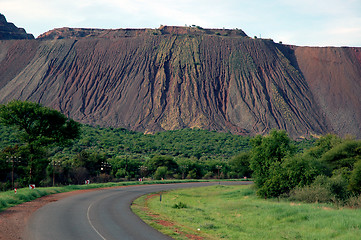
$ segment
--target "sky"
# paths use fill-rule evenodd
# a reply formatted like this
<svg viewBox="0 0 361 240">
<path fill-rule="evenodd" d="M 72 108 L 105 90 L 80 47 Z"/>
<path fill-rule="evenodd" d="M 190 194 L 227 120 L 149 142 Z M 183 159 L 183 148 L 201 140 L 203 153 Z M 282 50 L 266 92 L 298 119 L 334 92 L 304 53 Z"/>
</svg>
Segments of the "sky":
<svg viewBox="0 0 361 240">
<path fill-rule="evenodd" d="M 231 29 L 235 28 L 242 29 L 250 37 L 270 38 L 277 42 L 300 46 L 348 46 L 361 47 L 361 0 L 198 0 L 194 1 L 188 0 L 88 0 L 0 0 L 0 13 L 4 14 L 8 21 L 14 23 L 17 27 L 21 27 L 36 37 L 40 34 L 55 28 L 66 27 L 118 29 L 119 28 L 158 28 L 162 25 L 175 26 L 196 25 L 205 28 L 226 28 Z"/>
</svg>

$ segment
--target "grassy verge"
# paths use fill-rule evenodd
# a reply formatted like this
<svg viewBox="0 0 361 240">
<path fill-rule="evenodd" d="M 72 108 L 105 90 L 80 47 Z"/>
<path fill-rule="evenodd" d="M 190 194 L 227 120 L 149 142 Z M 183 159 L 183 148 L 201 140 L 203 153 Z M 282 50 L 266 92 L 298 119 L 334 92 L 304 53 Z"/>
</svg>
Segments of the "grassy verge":
<svg viewBox="0 0 361 240">
<path fill-rule="evenodd" d="M 161 202 L 159 195 L 143 196 L 135 201 L 132 208 L 141 218 L 154 227 L 176 239 L 188 239 L 195 234 L 201 237 L 197 239 L 326 239 L 358 239 L 361 235 L 361 209 L 336 209 L 329 205 L 311 204 L 301 204 L 297 203 L 258 199 L 255 195 L 252 186 L 228 186 L 218 185 L 209 187 L 177 190 L 163 193 Z"/>
<path fill-rule="evenodd" d="M 0 212 L 10 207 L 26 202 L 31 201 L 37 198 L 48 195 L 57 193 L 73 191 L 78 190 L 89 189 L 110 187 L 135 185 L 154 184 L 180 183 L 195 182 L 199 180 L 165 180 L 163 181 L 147 181 L 139 182 L 133 181 L 129 182 L 109 183 L 98 183 L 86 185 L 74 185 L 58 187 L 40 187 L 33 190 L 26 188 L 17 189 L 17 193 L 16 195 L 12 189 L 12 191 L 0 192 Z M 204 181 L 203 179 L 198 181 Z"/>
</svg>

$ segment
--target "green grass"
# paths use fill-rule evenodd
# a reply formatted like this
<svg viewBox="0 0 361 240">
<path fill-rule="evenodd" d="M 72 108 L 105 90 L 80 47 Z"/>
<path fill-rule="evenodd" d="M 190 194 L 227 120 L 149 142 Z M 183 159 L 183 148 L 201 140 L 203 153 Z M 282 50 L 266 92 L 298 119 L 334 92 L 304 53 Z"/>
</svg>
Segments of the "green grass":
<svg viewBox="0 0 361 240">
<path fill-rule="evenodd" d="M 26 202 L 31 201 L 37 198 L 48 195 L 57 193 L 66 192 L 85 189 L 89 189 L 109 187 L 124 186 L 136 185 L 153 184 L 181 183 L 199 181 L 197 180 L 165 180 L 163 181 L 148 181 L 138 182 L 134 181 L 130 182 L 108 183 L 98 183 L 86 185 L 73 185 L 58 187 L 42 187 L 31 190 L 28 188 L 21 188 L 17 190 L 17 194 L 15 194 L 13 190 L 4 192 L 0 192 L 0 212 L 10 207 Z M 201 181 L 206 181 L 204 180 L 198 180 Z"/>
<path fill-rule="evenodd" d="M 189 234 L 197 234 L 208 239 L 330 239 L 359 239 L 361 235 L 361 209 L 336 209 L 329 205 L 290 203 L 292 202 L 259 199 L 255 195 L 252 186 L 226 186 L 220 185 L 211 187 L 177 190 L 162 194 L 162 203 L 158 197 L 149 198 L 143 197 L 136 200 L 133 205 L 133 210 L 147 222 L 152 222 L 151 224 L 162 231 L 165 231 L 175 239 L 187 239 L 181 232 L 185 232 Z M 161 219 L 175 223 L 170 229 L 155 223 L 155 219 Z M 144 212 L 146 205 L 153 214 L 149 215 Z M 181 204 L 187 206 L 181 208 L 173 207 Z"/>
</svg>

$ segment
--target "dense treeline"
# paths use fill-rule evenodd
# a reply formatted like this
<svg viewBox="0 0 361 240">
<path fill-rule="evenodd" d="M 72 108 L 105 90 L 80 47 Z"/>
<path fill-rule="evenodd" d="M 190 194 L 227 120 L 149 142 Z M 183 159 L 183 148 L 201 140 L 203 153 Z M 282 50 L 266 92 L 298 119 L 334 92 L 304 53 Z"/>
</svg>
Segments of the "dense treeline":
<svg viewBox="0 0 361 240">
<path fill-rule="evenodd" d="M 63 149 L 61 154 L 70 154 L 79 152 L 83 150 L 87 150 L 106 153 L 107 157 L 112 157 L 120 155 L 146 156 L 163 155 L 170 155 L 176 157 L 181 157 L 188 158 L 193 157 L 199 159 L 228 159 L 238 153 L 250 149 L 249 142 L 250 137 L 245 137 L 228 133 L 221 133 L 197 129 L 188 129 L 160 132 L 153 134 L 144 134 L 140 132 L 129 131 L 122 128 L 105 128 L 82 125 L 82 137 L 77 141 L 73 142 L 71 146 Z"/>
<path fill-rule="evenodd" d="M 258 136 L 251 140 L 252 150 L 251 149 L 250 167 L 254 175 L 258 195 L 265 198 L 274 197 L 287 197 L 293 200 L 312 202 L 327 202 L 356 207 L 361 206 L 361 141 L 349 137 L 344 139 L 331 134 L 320 137 L 314 144 L 314 146 L 301 153 L 297 153 L 296 148 L 292 143 L 285 131 L 279 131 L 273 130 L 268 136 Z"/>
<path fill-rule="evenodd" d="M 250 149 L 249 138 L 228 133 L 220 133 L 197 129 L 189 129 L 160 132 L 151 135 L 122 129 L 94 127 L 83 125 L 81 138 L 68 147 L 55 149 L 50 157 L 70 166 L 75 165 L 71 170 L 77 172 L 76 182 L 81 179 L 88 178 L 94 181 L 103 181 L 123 179 L 152 178 L 156 179 L 169 178 L 226 178 L 250 177 L 249 171 L 242 170 L 243 166 L 230 165 L 228 160 L 240 153 Z M 248 164 L 244 168 L 249 169 Z M 75 178 L 71 177 L 73 183 Z"/>
<path fill-rule="evenodd" d="M 165 178 L 227 178 L 250 177 L 247 151 L 250 149 L 250 138 L 228 133 L 222 133 L 197 129 L 189 129 L 161 132 L 150 135 L 137 132 L 129 131 L 123 128 L 105 128 L 80 125 L 56 111 L 31 102 L 13 101 L 6 105 L 2 105 L 0 111 L 0 140 L 0 175 L 1 189 L 7 189 L 32 183 L 45 186 L 55 184 L 79 184 L 88 179 L 92 181 L 113 181 L 125 179 L 150 178 L 160 179 Z"/>
<path fill-rule="evenodd" d="M 248 154 L 250 138 L 228 133 L 221 133 L 197 129 L 189 129 L 161 132 L 151 135 L 130 131 L 123 129 L 94 127 L 82 125 L 80 138 L 65 146 L 55 146 L 48 149 L 47 154 L 41 157 L 47 158 L 47 165 L 40 174 L 43 178 L 35 183 L 43 185 L 51 185 L 53 180 L 55 184 L 76 184 L 83 183 L 86 178 L 92 181 L 105 181 L 125 179 L 152 178 L 156 179 L 169 178 L 229 178 L 250 177 L 251 173 L 249 169 Z M 22 160 L 15 164 L 15 176 L 17 185 L 26 185 L 28 179 L 25 177 L 28 173 L 26 158 L 26 153 L 22 151 L 21 142 L 16 139 L 18 134 L 16 129 L 1 125 L 0 130 L 1 141 L 0 146 L 3 150 L 0 157 L 2 161 L 0 165 L 0 178 L 2 182 L 8 182 L 3 187 L 10 187 L 10 182 L 11 163 L 4 161 L 10 156 L 22 156 Z"/>
</svg>

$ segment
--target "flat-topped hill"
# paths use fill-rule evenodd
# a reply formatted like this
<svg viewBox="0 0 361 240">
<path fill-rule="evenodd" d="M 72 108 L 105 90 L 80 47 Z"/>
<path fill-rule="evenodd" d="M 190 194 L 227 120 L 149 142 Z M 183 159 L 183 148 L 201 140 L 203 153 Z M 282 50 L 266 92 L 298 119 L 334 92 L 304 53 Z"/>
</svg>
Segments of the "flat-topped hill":
<svg viewBox="0 0 361 240">
<path fill-rule="evenodd" d="M 264 39 L 250 39 L 242 30 L 212 29 L 203 29 L 199 27 L 177 27 L 163 26 L 157 29 L 116 29 L 112 30 L 63 28 L 53 30 L 43 34 L 36 40 L 16 40 L 0 41 L 0 103 L 5 103 L 13 99 L 34 101 L 59 110 L 78 121 L 94 125 L 124 127 L 128 129 L 148 132 L 186 128 L 197 128 L 251 135 L 267 133 L 272 128 L 285 129 L 295 138 L 310 135 L 317 135 L 333 132 L 341 135 L 350 134 L 361 138 L 361 99 L 358 95 L 361 91 L 361 48 L 324 48 L 288 46 Z"/>
</svg>

